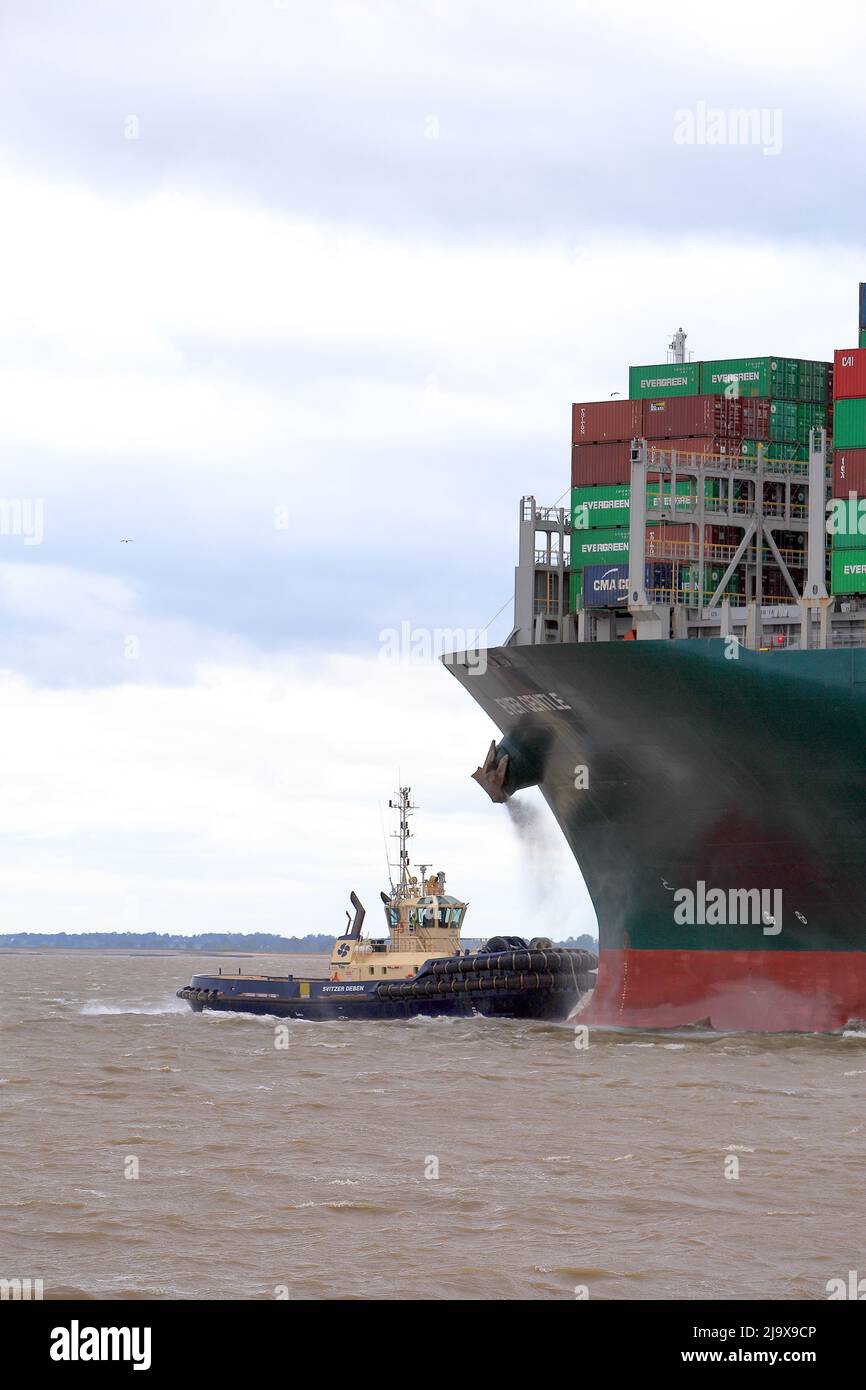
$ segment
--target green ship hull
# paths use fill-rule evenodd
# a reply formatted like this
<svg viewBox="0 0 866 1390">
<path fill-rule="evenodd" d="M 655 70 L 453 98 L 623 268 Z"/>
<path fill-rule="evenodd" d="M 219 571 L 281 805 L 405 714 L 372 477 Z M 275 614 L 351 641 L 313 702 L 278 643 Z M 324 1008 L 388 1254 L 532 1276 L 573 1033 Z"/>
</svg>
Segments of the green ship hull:
<svg viewBox="0 0 866 1390">
<path fill-rule="evenodd" d="M 661 1028 L 701 1023 L 719 1029 L 836 1031 L 866 1014 L 866 649 L 751 652 L 719 639 L 513 646 L 489 650 L 480 670 L 477 656 L 449 658 L 448 667 L 503 733 L 496 762 L 508 755 L 506 793 L 538 784 L 580 867 L 597 912 L 600 938 L 599 984 L 580 1018 L 605 1025 Z"/>
</svg>

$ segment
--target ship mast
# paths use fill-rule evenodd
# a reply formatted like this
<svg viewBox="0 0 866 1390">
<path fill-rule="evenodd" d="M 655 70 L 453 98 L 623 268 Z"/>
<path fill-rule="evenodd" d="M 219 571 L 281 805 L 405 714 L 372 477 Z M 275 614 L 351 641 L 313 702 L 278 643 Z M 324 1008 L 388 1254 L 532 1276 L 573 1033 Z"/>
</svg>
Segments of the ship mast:
<svg viewBox="0 0 866 1390">
<path fill-rule="evenodd" d="M 673 334 L 668 350 L 669 359 L 678 364 L 685 364 L 686 360 L 686 350 L 685 346 L 687 334 L 681 327 Z"/>
<path fill-rule="evenodd" d="M 417 807 L 411 802 L 411 787 L 399 787 L 396 800 L 389 800 L 389 807 L 397 813 L 397 831 L 393 833 L 391 838 L 398 840 L 399 848 L 398 882 L 391 881 L 392 895 L 396 901 L 415 895 L 416 888 L 411 884 L 408 843 L 412 833 L 409 828 L 409 817 Z"/>
</svg>

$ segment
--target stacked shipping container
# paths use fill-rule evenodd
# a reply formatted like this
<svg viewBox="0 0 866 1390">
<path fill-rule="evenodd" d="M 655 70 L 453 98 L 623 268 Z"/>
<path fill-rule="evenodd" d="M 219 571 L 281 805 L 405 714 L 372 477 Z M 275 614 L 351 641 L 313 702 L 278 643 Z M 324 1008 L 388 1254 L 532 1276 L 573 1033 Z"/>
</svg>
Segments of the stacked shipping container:
<svg viewBox="0 0 866 1390">
<path fill-rule="evenodd" d="M 832 492 L 834 498 L 844 500 L 847 505 L 838 513 L 843 529 L 834 526 L 831 542 L 831 585 L 835 593 L 866 593 L 866 534 L 861 533 L 859 500 L 866 497 L 866 347 L 836 351 L 834 367 L 834 449 Z"/>
<path fill-rule="evenodd" d="M 664 447 L 722 455 L 738 452 L 749 458 L 756 457 L 758 444 L 763 444 L 768 458 L 807 460 L 809 429 L 830 424 L 826 406 L 833 376 L 828 363 L 806 360 L 766 357 L 727 359 L 703 363 L 655 365 L 630 368 L 630 400 L 576 403 L 572 408 L 572 486 L 628 483 L 630 476 L 630 443 L 636 438 L 665 441 Z M 739 396 L 725 395 L 735 382 Z"/>
<path fill-rule="evenodd" d="M 799 396 L 800 370 L 800 359 L 763 357 L 726 359 L 700 363 L 700 390 L 705 393 L 723 394 L 735 383 L 739 397 L 776 398 L 795 401 Z"/>
<path fill-rule="evenodd" d="M 647 438 L 652 463 L 654 446 L 665 451 L 754 458 L 761 443 L 768 459 L 807 460 L 809 429 L 829 425 L 828 404 L 832 390 L 833 368 L 826 362 L 767 356 L 682 364 L 659 364 L 629 368 L 630 399 L 574 404 L 572 426 L 572 512 L 575 529 L 572 542 L 572 600 L 591 606 L 627 587 L 627 579 L 619 580 L 610 567 L 620 567 L 627 576 L 629 489 L 632 439 Z M 667 586 L 679 587 L 682 569 L 686 584 L 698 582 L 683 564 L 662 575 L 656 565 L 653 580 L 667 579 Z M 713 592 L 719 579 L 708 565 L 704 586 Z M 648 510 L 664 508 L 664 501 L 650 489 Z M 708 528 L 707 542 L 720 549 L 719 528 Z M 676 506 L 690 505 L 689 484 L 686 480 Z M 738 570 L 728 587 L 733 593 L 741 590 L 743 577 Z M 585 578 L 590 568 L 604 566 L 604 573 Z M 653 554 L 649 528 L 647 555 Z M 667 504 L 665 517 L 676 516 Z M 866 430 L 866 400 L 862 419 Z"/>
<path fill-rule="evenodd" d="M 633 367 L 629 368 L 629 395 L 631 400 L 684 395 L 696 395 L 700 394 L 699 377 L 699 363 L 684 363 L 682 364 L 663 364 L 655 366 Z"/>
<path fill-rule="evenodd" d="M 598 484 L 607 483 L 626 483 L 630 478 L 631 441 L 643 434 L 643 401 L 625 400 L 581 403 L 572 406 L 572 487 L 581 482 Z"/>
</svg>

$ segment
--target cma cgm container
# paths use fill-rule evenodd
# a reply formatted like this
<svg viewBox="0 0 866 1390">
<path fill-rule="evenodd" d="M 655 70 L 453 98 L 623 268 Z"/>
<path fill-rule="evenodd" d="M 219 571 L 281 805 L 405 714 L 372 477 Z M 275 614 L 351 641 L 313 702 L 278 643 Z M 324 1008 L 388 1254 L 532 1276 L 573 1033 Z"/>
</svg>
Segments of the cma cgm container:
<svg viewBox="0 0 866 1390">
<path fill-rule="evenodd" d="M 834 396 L 836 400 L 860 397 L 866 397 L 866 348 L 840 350 L 835 353 L 834 374 Z"/>
<path fill-rule="evenodd" d="M 742 436 L 740 400 L 716 395 L 701 395 L 688 397 L 652 399 L 646 402 L 643 413 L 643 431 L 646 438 L 683 438 L 695 436 L 717 436 L 721 438 L 738 438 Z"/>
<path fill-rule="evenodd" d="M 626 563 L 614 565 L 597 564 L 587 567 L 583 572 L 583 607 L 610 607 L 623 606 L 628 602 L 629 588 L 629 567 Z M 657 589 L 670 590 L 672 586 L 672 564 L 656 562 L 645 564 L 645 585 L 647 589 Z"/>
<path fill-rule="evenodd" d="M 699 390 L 699 363 L 684 363 L 672 364 L 668 363 L 645 366 L 634 366 L 629 368 L 629 395 L 632 400 L 658 397 L 689 396 L 697 395 Z"/>
<path fill-rule="evenodd" d="M 866 547 L 856 548 L 840 548 L 834 544 L 831 554 L 831 589 L 835 594 L 850 593 L 866 593 Z"/>
<path fill-rule="evenodd" d="M 701 394 L 722 394 L 736 382 L 739 396 L 764 397 L 797 400 L 799 392 L 800 364 L 799 359 L 776 358 L 768 357 L 722 359 L 701 363 L 700 388 Z"/>
<path fill-rule="evenodd" d="M 849 398 L 835 401 L 833 420 L 833 439 L 835 448 L 866 448 L 866 398 Z"/>
<path fill-rule="evenodd" d="M 847 498 L 850 492 L 856 492 L 858 496 L 866 498 L 866 448 L 856 449 L 838 449 L 834 450 L 833 467 L 832 496 L 839 498 Z"/>
<path fill-rule="evenodd" d="M 576 403 L 572 407 L 572 444 L 585 444 L 622 441 L 629 441 L 642 435 L 642 402 L 630 400 L 609 401 Z"/>
</svg>

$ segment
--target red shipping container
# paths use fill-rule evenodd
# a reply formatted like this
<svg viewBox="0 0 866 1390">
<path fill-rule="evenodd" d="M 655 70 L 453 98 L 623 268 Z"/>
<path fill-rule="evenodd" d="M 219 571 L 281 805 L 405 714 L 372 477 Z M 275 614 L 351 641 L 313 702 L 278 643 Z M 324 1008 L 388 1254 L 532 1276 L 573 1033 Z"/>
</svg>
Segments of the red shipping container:
<svg viewBox="0 0 866 1390">
<path fill-rule="evenodd" d="M 691 454 L 733 457 L 740 457 L 739 440 L 723 440 L 716 437 L 706 436 L 704 437 L 676 438 L 648 441 L 648 462 L 652 464 L 658 451 L 669 465 L 670 450 L 676 450 L 678 456 L 684 456 L 681 461 L 685 463 L 690 462 Z"/>
<path fill-rule="evenodd" d="M 630 442 L 634 438 L 643 436 L 643 400 L 607 401 L 578 403 L 572 405 L 572 443 L 576 445 L 620 441 Z"/>
<path fill-rule="evenodd" d="M 658 525 L 646 527 L 646 559 L 651 560 L 675 560 L 686 563 L 696 561 L 699 554 L 699 529 L 695 524 L 685 522 L 675 523 L 666 522 Z M 708 525 L 705 529 L 705 548 L 712 546 L 711 535 L 713 528 Z"/>
<path fill-rule="evenodd" d="M 618 443 L 604 443 L 576 445 L 572 451 L 572 487 L 605 484 L 616 484 L 631 483 L 631 441 Z"/>
<path fill-rule="evenodd" d="M 835 400 L 866 397 L 866 348 L 853 348 L 835 351 L 834 364 L 833 397 Z"/>
<path fill-rule="evenodd" d="M 742 438 L 740 399 L 714 395 L 649 399 L 645 401 L 643 428 L 646 437 L 655 439 L 700 436 L 715 436 L 721 438 Z"/>
<path fill-rule="evenodd" d="M 851 491 L 856 492 L 859 497 L 866 497 L 866 447 L 856 449 L 841 449 L 834 451 L 833 462 L 833 477 L 832 496 L 846 499 Z"/>
<path fill-rule="evenodd" d="M 770 418 L 770 400 L 766 398 L 747 398 L 741 398 L 741 438 L 752 439 L 759 441 L 769 440 Z"/>
<path fill-rule="evenodd" d="M 631 481 L 631 442 L 578 445 L 572 451 L 571 487 L 605 484 L 625 484 Z M 722 440 L 714 437 L 696 437 L 647 441 L 647 463 L 651 470 L 657 458 L 668 468 L 670 464 L 670 451 L 675 448 L 683 465 L 690 463 L 691 454 L 733 457 L 740 457 L 739 441 Z M 655 482 L 659 475 L 648 472 L 648 478 Z"/>
</svg>

